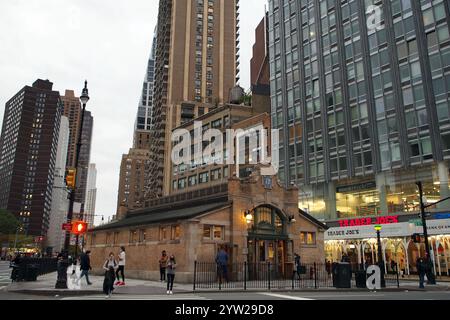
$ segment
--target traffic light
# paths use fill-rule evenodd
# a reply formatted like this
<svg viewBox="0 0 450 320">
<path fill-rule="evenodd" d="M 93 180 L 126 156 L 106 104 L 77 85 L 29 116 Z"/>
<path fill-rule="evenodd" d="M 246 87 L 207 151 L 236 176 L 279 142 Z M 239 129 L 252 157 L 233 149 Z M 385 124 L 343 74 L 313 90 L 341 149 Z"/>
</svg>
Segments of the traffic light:
<svg viewBox="0 0 450 320">
<path fill-rule="evenodd" d="M 76 185 L 76 169 L 69 169 L 67 170 L 66 179 L 66 184 L 68 188 L 74 189 Z"/>
<path fill-rule="evenodd" d="M 72 223 L 72 233 L 76 235 L 78 235 L 85 234 L 87 231 L 87 223 L 83 221 L 76 221 Z"/>
<path fill-rule="evenodd" d="M 411 237 L 414 243 L 421 243 L 421 235 L 419 234 L 413 234 L 412 237 Z"/>
</svg>

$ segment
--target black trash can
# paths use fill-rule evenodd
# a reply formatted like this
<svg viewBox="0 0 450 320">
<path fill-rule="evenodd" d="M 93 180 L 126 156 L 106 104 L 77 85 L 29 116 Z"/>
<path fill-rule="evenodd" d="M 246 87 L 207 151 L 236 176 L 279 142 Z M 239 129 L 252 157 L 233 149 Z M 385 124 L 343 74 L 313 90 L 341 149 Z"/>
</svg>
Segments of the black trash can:
<svg viewBox="0 0 450 320">
<path fill-rule="evenodd" d="M 28 264 L 26 270 L 25 281 L 37 281 L 39 266 L 35 264 Z"/>
<path fill-rule="evenodd" d="M 363 270 L 359 270 L 361 271 L 356 271 L 355 273 L 356 287 L 359 288 L 366 288 L 367 286 L 366 287 L 367 276 L 365 271 Z"/>
<path fill-rule="evenodd" d="M 338 288 L 351 288 L 351 282 L 352 276 L 351 265 L 348 263 L 339 263 L 336 268 L 335 272 L 336 274 L 336 278 L 335 287 Z"/>
</svg>

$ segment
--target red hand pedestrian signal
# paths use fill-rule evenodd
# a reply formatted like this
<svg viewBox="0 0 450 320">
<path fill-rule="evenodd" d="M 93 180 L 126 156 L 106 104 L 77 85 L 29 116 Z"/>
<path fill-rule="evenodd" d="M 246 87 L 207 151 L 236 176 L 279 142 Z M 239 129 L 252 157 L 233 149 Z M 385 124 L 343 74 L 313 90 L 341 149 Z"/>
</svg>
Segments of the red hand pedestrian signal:
<svg viewBox="0 0 450 320">
<path fill-rule="evenodd" d="M 72 223 L 72 233 L 76 235 L 85 234 L 87 231 L 87 223 L 82 221 L 76 221 Z"/>
</svg>

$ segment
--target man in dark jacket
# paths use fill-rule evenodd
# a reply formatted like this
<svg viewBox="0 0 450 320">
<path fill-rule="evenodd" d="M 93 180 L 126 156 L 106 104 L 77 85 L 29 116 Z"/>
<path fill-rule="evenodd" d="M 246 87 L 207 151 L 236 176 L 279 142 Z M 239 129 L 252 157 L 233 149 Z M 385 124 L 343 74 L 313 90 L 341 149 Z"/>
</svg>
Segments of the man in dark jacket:
<svg viewBox="0 0 450 320">
<path fill-rule="evenodd" d="M 417 271 L 419 275 L 419 286 L 421 289 L 425 288 L 424 285 L 424 280 L 426 272 L 426 268 L 427 268 L 426 262 L 424 258 L 421 257 L 417 259 L 416 264 Z"/>
<path fill-rule="evenodd" d="M 80 268 L 81 272 L 80 279 L 80 281 L 83 276 L 86 276 L 87 283 L 88 285 L 92 285 L 92 284 L 89 280 L 89 276 L 88 274 L 90 270 L 92 270 L 90 263 L 90 257 L 91 251 L 86 251 L 86 252 L 81 254 L 80 259 Z"/>
</svg>

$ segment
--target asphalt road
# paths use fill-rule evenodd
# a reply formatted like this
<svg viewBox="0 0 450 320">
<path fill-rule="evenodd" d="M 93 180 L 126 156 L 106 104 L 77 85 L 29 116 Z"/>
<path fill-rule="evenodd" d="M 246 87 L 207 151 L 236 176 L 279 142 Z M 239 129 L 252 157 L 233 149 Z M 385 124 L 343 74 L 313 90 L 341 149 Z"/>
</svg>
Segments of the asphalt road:
<svg viewBox="0 0 450 320">
<path fill-rule="evenodd" d="M 234 293 L 230 292 L 218 293 L 183 293 L 171 295 L 147 295 L 117 294 L 108 299 L 111 300 L 182 300 L 191 301 L 220 300 L 240 300 L 265 301 L 278 300 L 297 301 L 320 300 L 356 300 L 360 301 L 387 300 L 402 300 L 406 301 L 427 300 L 450 300 L 450 291 L 432 291 L 426 292 L 411 291 L 407 292 L 340 292 L 336 293 L 332 292 L 248 292 L 244 294 L 238 292 Z M 13 293 L 0 290 L 0 300 L 96 300 L 108 300 L 103 295 L 77 296 L 72 297 L 52 296 L 36 296 Z"/>
</svg>

